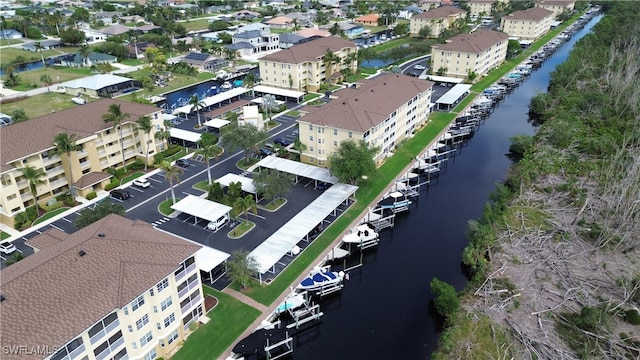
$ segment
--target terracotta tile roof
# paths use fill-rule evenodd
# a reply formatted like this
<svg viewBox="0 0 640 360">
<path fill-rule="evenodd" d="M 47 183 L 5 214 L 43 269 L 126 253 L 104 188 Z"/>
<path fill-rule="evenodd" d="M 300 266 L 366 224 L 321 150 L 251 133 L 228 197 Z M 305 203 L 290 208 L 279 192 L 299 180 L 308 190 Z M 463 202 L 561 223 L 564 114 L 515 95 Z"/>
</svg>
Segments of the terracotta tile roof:
<svg viewBox="0 0 640 360">
<path fill-rule="evenodd" d="M 354 42 L 333 36 L 329 36 L 303 43 L 277 52 L 263 57 L 260 60 L 270 61 L 282 63 L 295 64 L 300 64 L 309 61 L 317 61 L 323 57 L 327 50 L 331 50 L 332 52 L 336 52 L 344 48 L 354 48 L 357 46 Z"/>
<path fill-rule="evenodd" d="M 104 172 L 89 172 L 81 177 L 74 185 L 77 188 L 81 190 L 91 186 L 109 178 L 113 177 L 112 175 Z"/>
<path fill-rule="evenodd" d="M 102 99 L 90 103 L 11 125 L 0 127 L 0 163 L 3 171 L 10 169 L 9 163 L 27 156 L 38 153 L 53 147 L 54 136 L 62 132 L 66 132 L 70 134 L 76 134 L 79 140 L 95 134 L 95 133 L 113 126 L 103 122 L 102 115 L 108 112 L 110 104 L 120 104 L 122 112 L 130 114 L 129 121 L 134 122 L 141 116 L 147 115 L 161 110 L 154 106 L 112 99 Z"/>
<path fill-rule="evenodd" d="M 466 11 L 452 6 L 440 6 L 442 7 L 435 8 L 419 14 L 414 15 L 412 18 L 419 19 L 435 19 L 446 18 L 451 15 L 460 14 L 466 14 Z"/>
<path fill-rule="evenodd" d="M 331 35 L 328 31 L 320 29 L 312 28 L 304 28 L 293 33 L 296 34 L 306 37 L 306 38 L 314 36 L 318 36 L 327 37 Z"/>
<path fill-rule="evenodd" d="M 264 23 L 271 25 L 283 25 L 288 24 L 293 22 L 293 19 L 288 17 L 282 16 L 278 16 L 267 21 Z"/>
<path fill-rule="evenodd" d="M 354 19 L 354 21 L 359 22 L 357 21 L 364 22 L 377 22 L 380 17 L 378 14 L 368 14 Z"/>
<path fill-rule="evenodd" d="M 399 74 L 384 74 L 371 79 L 362 80 L 363 85 L 358 88 L 346 88 L 333 93 L 338 97 L 327 104 L 317 108 L 305 107 L 304 111 L 311 111 L 308 115 L 301 117 L 300 121 L 319 125 L 360 132 L 364 132 L 384 121 L 399 107 L 420 93 L 428 90 L 433 86 L 433 82 Z"/>
<path fill-rule="evenodd" d="M 165 277 L 175 271 L 180 263 L 195 253 L 201 247 L 153 229 L 150 224 L 139 221 L 134 221 L 115 215 L 109 216 L 68 236 L 64 241 L 44 249 L 1 271 L 2 281 L 1 292 L 5 299 L 0 304 L 0 315 L 4 324 L 11 324 L 0 328 L 0 339 L 3 346 L 37 346 L 50 349 L 63 345 L 116 309 L 124 307 L 136 297 L 148 290 Z M 38 356 L 34 354 L 3 354 L 3 360 L 23 359 L 42 359 L 43 355 Z M 82 250 L 86 253 L 82 256 L 78 253 Z"/>
<path fill-rule="evenodd" d="M 539 0 L 534 2 L 537 5 L 548 5 L 567 6 L 575 3 L 575 0 Z"/>
<path fill-rule="evenodd" d="M 432 49 L 437 50 L 450 51 L 468 53 L 480 53 L 487 50 L 492 46 L 500 42 L 509 38 L 509 35 L 504 33 L 486 29 L 467 34 L 461 34 L 451 38 L 449 42 L 445 44 L 437 44 L 432 46 Z"/>
<path fill-rule="evenodd" d="M 552 11 L 538 7 L 535 7 L 528 9 L 514 12 L 502 18 L 508 20 L 514 20 L 539 21 L 544 19 L 554 14 Z"/>
<path fill-rule="evenodd" d="M 26 241 L 27 245 L 28 245 L 39 251 L 43 250 L 50 247 L 54 246 L 60 243 L 66 239 L 67 235 L 66 233 L 57 229 L 51 228 L 45 232 L 40 235 L 30 239 Z"/>
</svg>

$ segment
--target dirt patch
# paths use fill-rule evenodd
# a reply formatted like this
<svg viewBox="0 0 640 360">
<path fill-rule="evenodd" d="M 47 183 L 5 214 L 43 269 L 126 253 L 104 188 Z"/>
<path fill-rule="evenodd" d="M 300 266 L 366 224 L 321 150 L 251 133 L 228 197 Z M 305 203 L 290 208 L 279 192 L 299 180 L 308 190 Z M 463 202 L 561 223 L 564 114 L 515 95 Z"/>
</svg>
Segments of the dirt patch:
<svg viewBox="0 0 640 360">
<path fill-rule="evenodd" d="M 205 311 L 207 312 L 214 308 L 218 303 L 218 299 L 216 297 L 209 295 L 208 294 L 205 298 L 204 304 L 205 306 Z"/>
</svg>

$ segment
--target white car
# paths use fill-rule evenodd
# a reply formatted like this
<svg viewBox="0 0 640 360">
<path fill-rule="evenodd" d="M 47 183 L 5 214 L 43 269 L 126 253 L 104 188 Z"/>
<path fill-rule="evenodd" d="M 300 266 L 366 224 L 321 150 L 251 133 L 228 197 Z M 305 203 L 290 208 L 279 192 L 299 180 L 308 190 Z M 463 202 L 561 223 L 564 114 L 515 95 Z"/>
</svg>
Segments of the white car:
<svg viewBox="0 0 640 360">
<path fill-rule="evenodd" d="M 10 254 L 16 251 L 17 249 L 12 243 L 8 242 L 3 242 L 5 243 L 0 243 L 0 252 L 6 254 Z"/>
<path fill-rule="evenodd" d="M 133 181 L 133 185 L 134 185 L 141 188 L 146 188 L 150 186 L 151 185 L 149 181 L 145 178 L 138 178 Z"/>
<path fill-rule="evenodd" d="M 416 64 L 415 66 L 414 64 L 414 69 L 417 70 L 425 70 L 426 68 L 425 66 L 420 64 Z"/>
<path fill-rule="evenodd" d="M 221 85 L 221 87 L 222 89 L 227 90 L 231 89 L 232 87 L 231 83 L 227 81 L 225 82 Z"/>
<path fill-rule="evenodd" d="M 207 226 L 207 229 L 213 231 L 217 231 L 225 225 L 229 219 L 229 215 L 227 214 L 223 216 L 214 221 L 209 222 Z"/>
</svg>

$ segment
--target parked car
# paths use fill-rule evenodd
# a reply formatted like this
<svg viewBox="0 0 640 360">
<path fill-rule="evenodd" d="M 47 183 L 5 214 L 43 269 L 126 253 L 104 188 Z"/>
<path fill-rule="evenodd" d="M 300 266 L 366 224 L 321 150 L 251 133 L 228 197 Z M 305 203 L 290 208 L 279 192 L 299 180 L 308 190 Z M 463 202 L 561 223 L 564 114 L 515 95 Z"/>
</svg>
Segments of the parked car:
<svg viewBox="0 0 640 360">
<path fill-rule="evenodd" d="M 416 70 L 425 70 L 426 68 L 425 66 L 420 64 L 415 64 L 413 68 Z"/>
<path fill-rule="evenodd" d="M 282 145 L 280 146 L 286 147 L 292 144 L 290 143 L 293 143 L 285 138 L 276 138 L 275 140 L 274 138 L 274 143 L 277 144 Z"/>
<path fill-rule="evenodd" d="M 221 88 L 224 90 L 228 90 L 232 88 L 232 84 L 230 82 L 226 81 L 221 85 Z"/>
<path fill-rule="evenodd" d="M 329 184 L 328 183 L 319 181 L 316 186 L 315 188 L 318 190 L 326 190 L 329 186 Z"/>
<path fill-rule="evenodd" d="M 267 156 L 272 155 L 273 151 L 266 147 L 262 147 L 264 148 L 260 148 L 259 151 L 258 151 L 261 156 Z"/>
<path fill-rule="evenodd" d="M 124 200 L 123 201 L 131 197 L 129 192 L 127 190 L 119 189 L 115 189 L 110 192 L 111 197 L 113 197 L 120 200 Z"/>
<path fill-rule="evenodd" d="M 4 243 L 0 243 L 0 252 L 6 254 L 10 254 L 16 251 L 18 249 L 12 243 L 8 242 L 2 242 Z"/>
<path fill-rule="evenodd" d="M 179 159 L 176 161 L 176 165 L 183 168 L 188 168 L 190 165 L 189 161 L 186 159 Z"/>
<path fill-rule="evenodd" d="M 207 229 L 212 231 L 216 231 L 223 227 L 227 222 L 229 220 L 229 216 L 230 215 L 226 214 L 215 221 L 208 222 Z"/>
<path fill-rule="evenodd" d="M 133 181 L 133 185 L 142 188 L 146 188 L 150 186 L 151 185 L 148 179 L 144 178 L 138 178 Z"/>
</svg>

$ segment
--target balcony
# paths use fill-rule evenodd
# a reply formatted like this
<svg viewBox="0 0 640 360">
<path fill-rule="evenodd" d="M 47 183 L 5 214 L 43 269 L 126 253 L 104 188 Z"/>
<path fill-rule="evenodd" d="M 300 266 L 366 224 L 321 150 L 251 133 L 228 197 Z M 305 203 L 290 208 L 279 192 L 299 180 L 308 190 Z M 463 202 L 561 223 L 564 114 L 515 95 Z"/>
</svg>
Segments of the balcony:
<svg viewBox="0 0 640 360">
<path fill-rule="evenodd" d="M 190 312 L 194 306 L 198 305 L 202 299 L 201 294 L 198 293 L 198 295 L 182 307 L 181 310 L 182 315 L 184 315 Z"/>
<path fill-rule="evenodd" d="M 72 360 L 75 359 L 79 358 L 85 351 L 85 346 L 83 343 L 82 345 L 72 351 L 68 356 L 68 358 Z"/>
<path fill-rule="evenodd" d="M 184 288 L 179 291 L 179 298 L 181 298 L 190 293 L 190 289 L 191 290 L 198 287 L 199 286 L 199 282 L 196 280 L 197 281 L 193 281 L 190 283 Z"/>
<path fill-rule="evenodd" d="M 61 187 L 68 185 L 68 182 L 66 178 L 62 178 L 54 181 L 50 181 L 49 185 L 50 183 L 51 190 L 54 190 Z"/>
<path fill-rule="evenodd" d="M 188 274 L 193 271 L 196 267 L 195 262 L 194 262 L 184 270 L 176 275 L 175 276 L 176 283 L 182 279 Z"/>
<path fill-rule="evenodd" d="M 114 343 L 109 345 L 106 349 L 96 356 L 96 360 L 103 360 L 107 358 L 111 353 L 117 352 L 122 345 L 124 345 L 124 337 L 120 337 L 119 339 L 114 342 Z"/>
<path fill-rule="evenodd" d="M 94 336 L 90 338 L 90 343 L 93 345 L 98 341 L 115 330 L 115 329 L 119 328 L 119 320 L 116 319 L 115 321 L 108 325 L 99 332 L 94 335 Z"/>
</svg>

